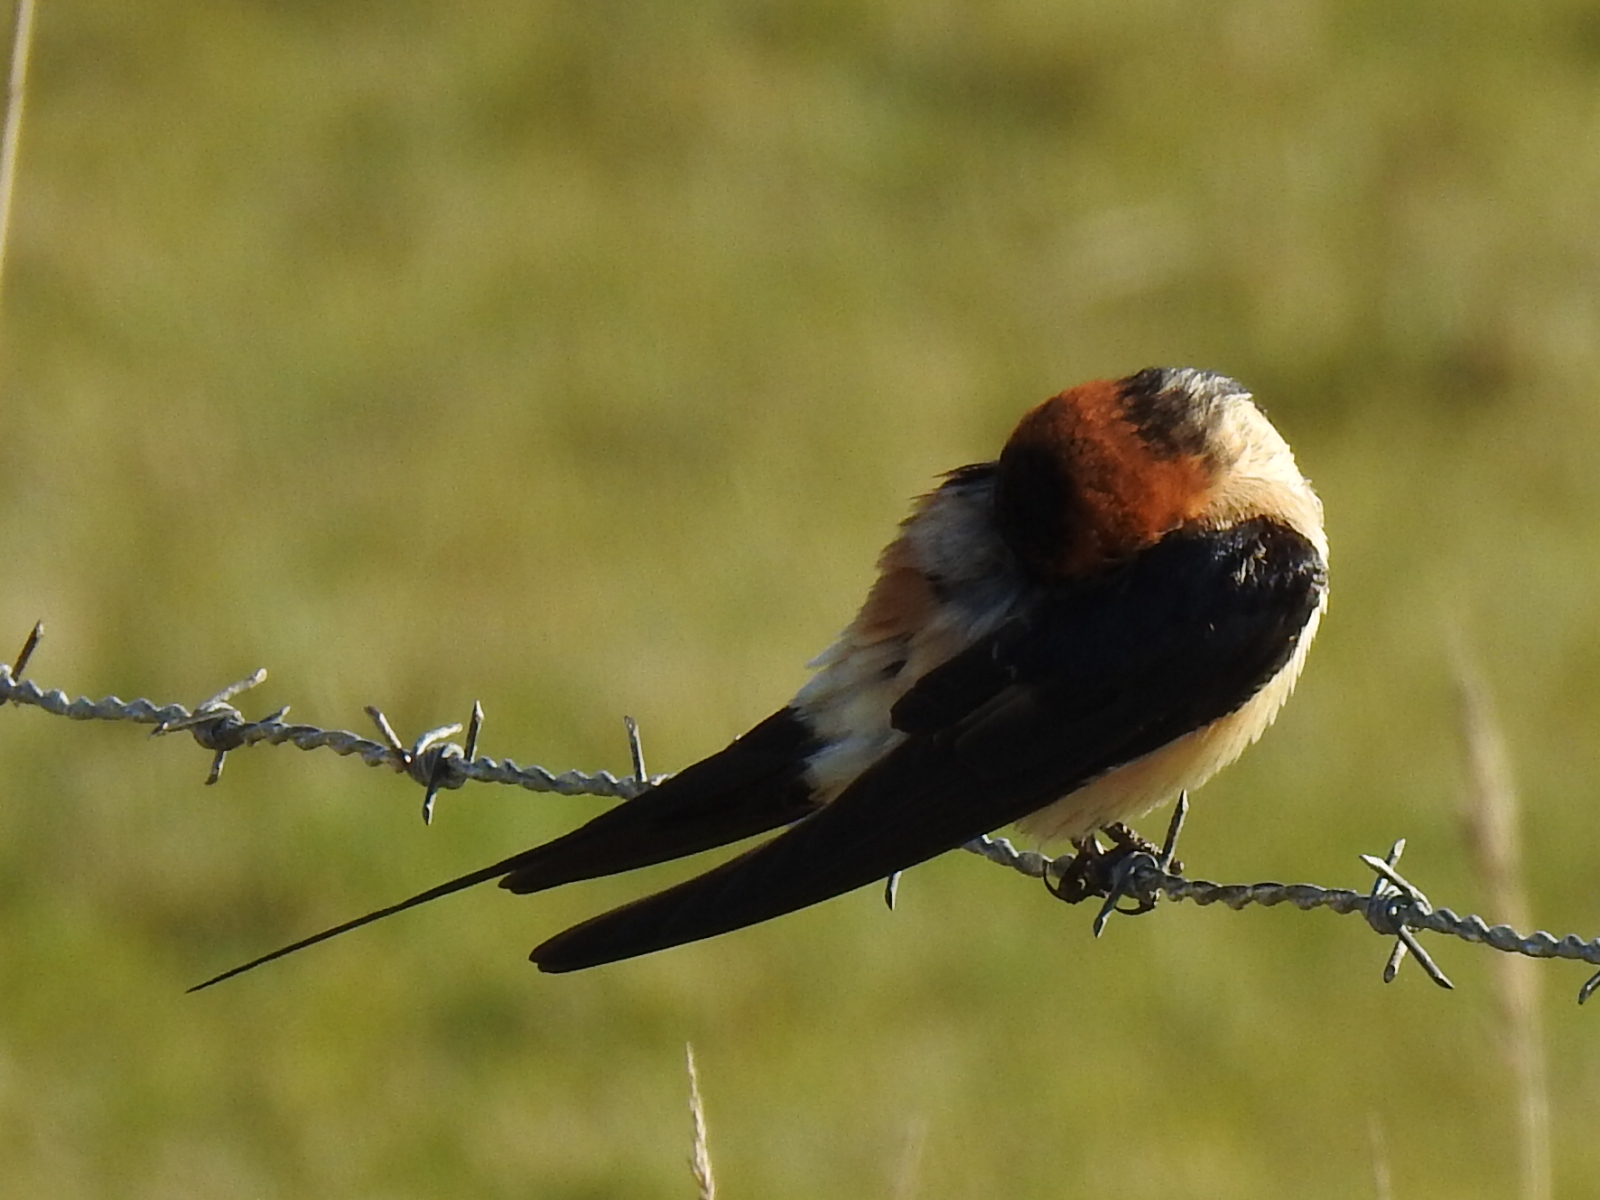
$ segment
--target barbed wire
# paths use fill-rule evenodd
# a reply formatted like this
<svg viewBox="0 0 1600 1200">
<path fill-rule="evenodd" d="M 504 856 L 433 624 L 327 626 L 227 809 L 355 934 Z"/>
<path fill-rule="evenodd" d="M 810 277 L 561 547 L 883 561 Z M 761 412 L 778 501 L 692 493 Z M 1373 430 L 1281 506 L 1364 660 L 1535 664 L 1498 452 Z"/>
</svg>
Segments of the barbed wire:
<svg viewBox="0 0 1600 1200">
<path fill-rule="evenodd" d="M 1431 980 L 1447 990 L 1454 986 L 1414 936 L 1417 931 L 1435 932 L 1530 958 L 1578 960 L 1600 968 L 1600 938 L 1587 940 L 1571 933 L 1561 938 L 1541 930 L 1524 936 L 1508 925 L 1491 925 L 1478 915 L 1460 916 L 1448 907 L 1434 908 L 1424 893 L 1395 869 L 1407 843 L 1397 839 L 1386 858 L 1363 854 L 1359 857 L 1377 876 L 1368 893 L 1301 883 L 1220 884 L 1186 877 L 1172 869 L 1175 844 L 1188 810 L 1187 796 L 1179 796 L 1164 847 L 1159 854 L 1143 849 L 1106 852 L 1108 892 L 1093 924 L 1096 937 L 1101 935 L 1114 912 L 1138 915 L 1152 910 L 1160 897 L 1207 906 L 1219 903 L 1237 912 L 1250 905 L 1269 907 L 1289 903 L 1304 912 L 1323 907 L 1341 914 L 1360 913 L 1376 933 L 1397 939 L 1383 973 L 1385 982 L 1393 982 L 1407 953 L 1414 955 Z M 1076 855 L 1053 858 L 1035 852 L 1019 851 L 1006 839 L 983 837 L 963 848 L 1050 885 L 1078 860 Z M 1578 990 L 1580 1005 L 1600 988 L 1599 971 Z M 1123 898 L 1136 902 L 1132 910 L 1118 907 Z"/>
<path fill-rule="evenodd" d="M 588 773 L 572 770 L 557 774 L 539 765 L 521 766 L 513 760 L 476 756 L 476 744 L 483 725 L 482 707 L 475 702 L 464 747 L 447 740 L 462 732 L 462 724 L 452 724 L 423 732 L 407 747 L 381 710 L 371 705 L 364 709 L 384 740 L 376 741 L 351 731 L 285 722 L 289 705 L 257 721 L 247 720 L 231 699 L 268 678 L 264 667 L 202 701 L 192 710 L 179 703 L 157 704 L 141 697 L 127 702 L 113 694 L 96 701 L 83 696 L 71 700 L 62 689 L 45 689 L 22 676 L 43 635 L 42 623 L 35 626 L 14 665 L 0 665 L 0 701 L 30 706 L 73 720 L 125 722 L 152 725 L 151 737 L 186 731 L 214 757 L 205 784 L 217 783 L 228 752 L 259 744 L 289 744 L 306 751 L 324 749 L 405 774 L 425 788 L 423 819 L 430 822 L 438 791 L 459 789 L 469 781 L 515 785 L 534 792 L 629 799 L 666 777 L 647 778 L 640 769 L 632 779 L 607 772 Z M 636 767 L 642 767 L 642 755 L 637 748 L 637 726 L 627 717 Z"/>
<path fill-rule="evenodd" d="M 514 785 L 534 792 L 630 799 L 669 776 L 647 774 L 638 727 L 632 717 L 624 717 L 634 772 L 631 777 L 569 770 L 558 774 L 543 767 L 475 754 L 485 715 L 476 701 L 466 727 L 465 746 L 451 741 L 464 727 L 458 723 L 424 731 L 407 747 L 377 706 L 364 709 L 381 734 L 381 742 L 349 731 L 285 721 L 288 705 L 257 721 L 248 720 L 231 700 L 267 679 L 263 668 L 189 708 L 179 703 L 158 704 L 145 698 L 70 699 L 62 689 L 45 689 L 23 676 L 43 636 L 43 623 L 35 625 L 13 665 L 0 664 L 0 704 L 9 702 L 73 720 L 127 722 L 152 726 L 151 737 L 186 731 L 213 756 L 205 784 L 217 783 L 229 752 L 260 744 L 288 744 L 307 751 L 323 749 L 406 775 L 424 788 L 423 820 L 430 823 L 439 791 L 460 789 L 469 781 Z M 1291 904 L 1303 912 L 1323 907 L 1341 914 L 1360 913 L 1376 933 L 1397 939 L 1382 976 L 1392 982 L 1408 952 L 1441 988 L 1454 986 L 1415 937 L 1419 931 L 1438 933 L 1530 958 L 1578 960 L 1600 968 L 1600 940 L 1537 931 L 1530 935 L 1431 905 L 1425 894 L 1395 869 L 1407 843 L 1397 840 L 1386 857 L 1359 856 L 1377 877 L 1367 893 L 1303 883 L 1222 884 L 1184 877 L 1173 855 L 1188 809 L 1187 796 L 1180 796 L 1163 846 L 1158 851 L 1136 838 L 1126 838 L 1107 851 L 1091 841 L 1078 854 L 1056 857 L 1018 849 L 1004 837 L 979 837 L 961 848 L 1048 885 L 1054 895 L 1074 902 L 1086 893 L 1067 894 L 1060 883 L 1072 870 L 1081 872 L 1087 855 L 1095 884 L 1086 894 L 1105 898 L 1092 926 L 1098 938 L 1114 913 L 1136 915 L 1152 911 L 1160 898 L 1235 909 Z M 1578 990 L 1581 1005 L 1600 988 L 1599 971 Z M 899 874 L 887 881 L 885 900 L 893 906 Z"/>
</svg>

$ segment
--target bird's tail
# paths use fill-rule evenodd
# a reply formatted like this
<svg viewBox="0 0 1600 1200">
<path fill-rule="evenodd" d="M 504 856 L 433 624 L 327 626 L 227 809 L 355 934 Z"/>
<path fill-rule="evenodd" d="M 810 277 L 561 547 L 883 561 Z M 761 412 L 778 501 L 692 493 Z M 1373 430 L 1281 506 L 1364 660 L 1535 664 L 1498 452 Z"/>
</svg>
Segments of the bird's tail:
<svg viewBox="0 0 1600 1200">
<path fill-rule="evenodd" d="M 722 751 L 601 814 L 567 834 L 265 954 L 188 989 L 196 992 L 318 943 L 424 903 L 499 877 L 510 891 L 524 894 L 649 866 L 738 841 L 796 821 L 813 810 L 805 763 L 818 744 L 809 726 L 787 707 L 774 714 Z"/>
<path fill-rule="evenodd" d="M 282 947 L 219 974 L 186 990 L 191 993 L 200 991 L 287 955 L 413 907 L 504 875 L 515 867 L 523 856 L 518 855 L 440 884 L 401 901 L 365 914 Z"/>
</svg>

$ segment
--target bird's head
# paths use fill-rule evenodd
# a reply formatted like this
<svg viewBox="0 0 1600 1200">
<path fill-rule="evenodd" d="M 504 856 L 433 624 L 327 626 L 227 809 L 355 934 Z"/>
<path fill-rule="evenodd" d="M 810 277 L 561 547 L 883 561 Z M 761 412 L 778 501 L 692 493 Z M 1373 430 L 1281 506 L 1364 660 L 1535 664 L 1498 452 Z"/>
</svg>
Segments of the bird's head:
<svg viewBox="0 0 1600 1200">
<path fill-rule="evenodd" d="M 1221 528 L 1256 517 L 1273 517 L 1303 534 L 1326 555 L 1320 503 L 1298 470 L 1288 446 L 1238 382 L 1216 373 L 1191 369 L 1151 368 L 1120 380 L 1088 382 L 1054 397 L 1025 414 L 1000 455 L 995 504 L 999 526 L 1008 546 L 1029 571 L 1047 578 L 1078 577 L 1125 558 L 1180 527 Z"/>
</svg>

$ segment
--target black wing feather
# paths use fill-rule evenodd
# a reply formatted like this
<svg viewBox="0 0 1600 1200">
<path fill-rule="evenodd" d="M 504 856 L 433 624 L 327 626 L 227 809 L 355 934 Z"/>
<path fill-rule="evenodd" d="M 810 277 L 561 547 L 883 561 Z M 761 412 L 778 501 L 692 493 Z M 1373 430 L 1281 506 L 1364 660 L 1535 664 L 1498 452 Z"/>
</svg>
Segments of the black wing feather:
<svg viewBox="0 0 1600 1200">
<path fill-rule="evenodd" d="M 832 803 L 771 841 L 694 879 L 578 925 L 542 944 L 530 957 L 546 972 L 580 969 L 720 934 L 810 905 L 876 881 L 1025 816 L 1096 777 L 1238 709 L 1285 666 L 1326 585 L 1322 557 L 1302 535 L 1272 521 L 1254 520 L 1220 532 L 1175 532 L 1154 547 L 1096 580 L 1045 590 L 1023 614 L 921 680 L 892 711 L 908 740 L 868 770 Z"/>
<path fill-rule="evenodd" d="M 498 877 L 507 889 L 521 894 L 643 867 L 725 845 L 798 820 L 813 809 L 804 773 L 807 758 L 818 749 L 813 731 L 789 708 L 772 715 L 719 753 L 697 763 L 655 787 L 603 813 L 564 836 L 307 937 L 224 972 L 189 990 L 201 990 L 284 956 L 413 907 Z"/>
<path fill-rule="evenodd" d="M 814 809 L 805 772 L 807 758 L 820 747 L 811 728 L 792 710 L 785 707 L 718 753 L 698 762 L 649 791 L 604 812 L 572 832 L 519 855 L 500 886 L 520 895 L 652 865 L 729 844 L 799 820 Z"/>
</svg>

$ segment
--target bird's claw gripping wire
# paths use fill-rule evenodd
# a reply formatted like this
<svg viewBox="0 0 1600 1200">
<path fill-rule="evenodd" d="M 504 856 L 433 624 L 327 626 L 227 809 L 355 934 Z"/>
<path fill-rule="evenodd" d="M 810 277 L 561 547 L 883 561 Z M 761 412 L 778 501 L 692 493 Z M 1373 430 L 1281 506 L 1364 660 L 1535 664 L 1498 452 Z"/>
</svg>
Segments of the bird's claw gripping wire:
<svg viewBox="0 0 1600 1200">
<path fill-rule="evenodd" d="M 1105 898 L 1092 928 L 1099 937 L 1112 914 L 1139 915 L 1153 911 L 1161 893 L 1151 883 L 1151 871 L 1161 874 L 1182 873 L 1182 864 L 1175 859 L 1176 844 L 1188 811 L 1187 794 L 1180 794 L 1162 846 L 1158 846 L 1119 821 L 1106 826 L 1102 830 L 1113 844 L 1103 848 L 1094 834 L 1074 842 L 1077 852 L 1063 863 L 1054 864 L 1043 876 L 1048 891 L 1066 903 L 1078 903 L 1095 896 Z M 1132 899 L 1131 907 L 1120 904 L 1123 899 Z"/>
</svg>

